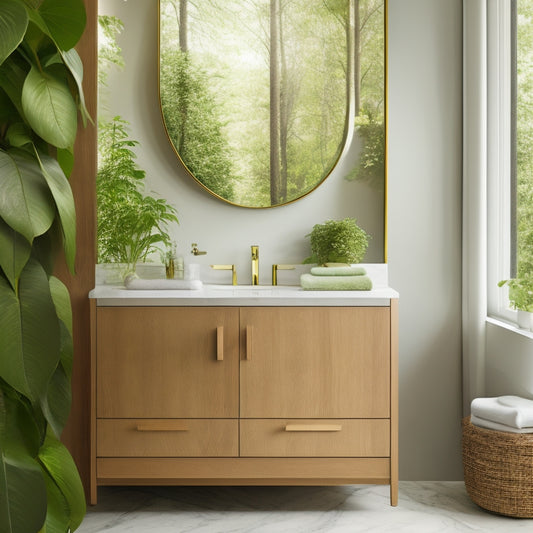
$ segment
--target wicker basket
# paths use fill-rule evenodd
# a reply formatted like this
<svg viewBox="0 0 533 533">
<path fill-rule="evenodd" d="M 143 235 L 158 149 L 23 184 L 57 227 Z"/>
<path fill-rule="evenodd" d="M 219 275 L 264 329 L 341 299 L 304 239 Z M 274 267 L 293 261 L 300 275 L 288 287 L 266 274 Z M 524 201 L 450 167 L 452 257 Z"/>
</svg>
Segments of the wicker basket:
<svg viewBox="0 0 533 533">
<path fill-rule="evenodd" d="M 533 434 L 523 434 L 509 433 L 477 427 L 471 424 L 469 416 L 463 419 L 463 438 L 462 447 L 465 485 L 468 493 L 473 502 L 483 508 L 496 513 L 509 516 L 529 518 L 533 517 Z"/>
</svg>

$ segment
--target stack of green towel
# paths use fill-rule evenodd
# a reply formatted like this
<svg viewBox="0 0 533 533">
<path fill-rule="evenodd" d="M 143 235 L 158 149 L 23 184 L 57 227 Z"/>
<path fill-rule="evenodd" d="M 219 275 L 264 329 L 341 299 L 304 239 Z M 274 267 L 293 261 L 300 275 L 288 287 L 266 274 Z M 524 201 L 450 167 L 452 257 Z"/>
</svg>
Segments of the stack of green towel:
<svg viewBox="0 0 533 533">
<path fill-rule="evenodd" d="M 302 274 L 300 279 L 301 287 L 305 290 L 372 290 L 372 282 L 366 274 L 366 270 L 362 267 L 354 267 L 347 265 L 342 265 L 328 264 L 325 266 L 313 267 L 310 274 Z"/>
</svg>

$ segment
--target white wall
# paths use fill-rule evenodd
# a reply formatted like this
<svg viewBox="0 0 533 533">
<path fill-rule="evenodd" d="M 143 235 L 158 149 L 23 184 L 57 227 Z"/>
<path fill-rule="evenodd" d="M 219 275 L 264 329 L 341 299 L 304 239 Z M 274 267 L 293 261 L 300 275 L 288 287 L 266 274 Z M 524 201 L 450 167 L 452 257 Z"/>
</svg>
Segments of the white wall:
<svg viewBox="0 0 533 533">
<path fill-rule="evenodd" d="M 516 326 L 509 326 L 498 320 L 489 319 L 487 324 L 486 343 L 487 347 L 486 352 L 485 371 L 486 385 L 485 396 L 516 395 L 533 399 L 533 333 L 521 331 L 517 331 Z"/>
<path fill-rule="evenodd" d="M 389 266 L 391 285 L 400 292 L 400 479 L 442 480 L 462 478 L 460 454 L 461 380 L 461 290 L 460 286 L 461 196 L 461 0 L 389 0 L 390 109 L 389 140 Z M 122 89 L 108 100 L 113 114 L 120 114 L 133 124 L 132 136 L 141 142 L 138 163 L 148 173 L 148 187 L 175 203 L 179 212 L 180 226 L 175 235 L 182 252 L 187 252 L 191 242 L 196 242 L 209 253 L 200 260 L 206 263 L 236 263 L 241 284 L 249 281 L 249 245 L 259 243 L 262 267 L 261 283 L 269 283 L 271 263 L 299 262 L 308 255 L 308 242 L 303 238 L 315 224 L 330 218 L 356 216 L 362 227 L 366 225 L 354 205 L 372 203 L 373 191 L 343 180 L 343 168 L 336 170 L 321 187 L 304 199 L 285 207 L 263 210 L 237 208 L 223 203 L 207 194 L 181 170 L 165 136 L 161 122 L 157 93 L 157 0 L 100 0 L 100 11 L 120 16 L 127 28 L 121 39 L 127 68 L 123 73 L 111 76 L 110 83 Z M 374 237 L 374 250 L 365 259 L 369 262 L 376 261 L 380 246 L 379 235 Z"/>
</svg>

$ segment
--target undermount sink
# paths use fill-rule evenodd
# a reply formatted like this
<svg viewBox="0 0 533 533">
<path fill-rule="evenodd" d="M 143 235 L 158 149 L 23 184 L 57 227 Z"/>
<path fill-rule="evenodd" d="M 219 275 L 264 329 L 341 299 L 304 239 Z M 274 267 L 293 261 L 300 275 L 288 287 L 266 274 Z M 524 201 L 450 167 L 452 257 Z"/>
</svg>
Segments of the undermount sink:
<svg viewBox="0 0 533 533">
<path fill-rule="evenodd" d="M 258 285 L 218 285 L 204 284 L 204 287 L 208 290 L 230 292 L 236 294 L 253 294 L 251 295 L 269 294 L 275 292 L 296 290 L 300 288 L 299 286 L 280 286 Z"/>
</svg>

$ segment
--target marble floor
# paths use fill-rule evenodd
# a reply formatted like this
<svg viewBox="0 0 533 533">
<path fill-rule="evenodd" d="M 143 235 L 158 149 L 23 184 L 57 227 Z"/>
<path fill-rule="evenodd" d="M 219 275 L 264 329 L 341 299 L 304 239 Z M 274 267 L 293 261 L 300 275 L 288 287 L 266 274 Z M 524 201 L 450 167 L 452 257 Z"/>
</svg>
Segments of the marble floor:
<svg viewBox="0 0 533 533">
<path fill-rule="evenodd" d="M 197 533 L 300 533 L 323 532 L 348 533 L 359 532 L 408 533 L 459 532 L 492 532 L 533 531 L 533 519 L 515 519 L 494 515 L 484 511 L 469 500 L 462 482 L 401 482 L 398 508 L 389 507 L 389 486 L 294 487 L 101 487 L 98 492 L 99 504 L 89 508 L 85 520 L 77 531 L 81 533 L 139 533 L 143 532 L 172 533 L 192 532 Z"/>
</svg>

